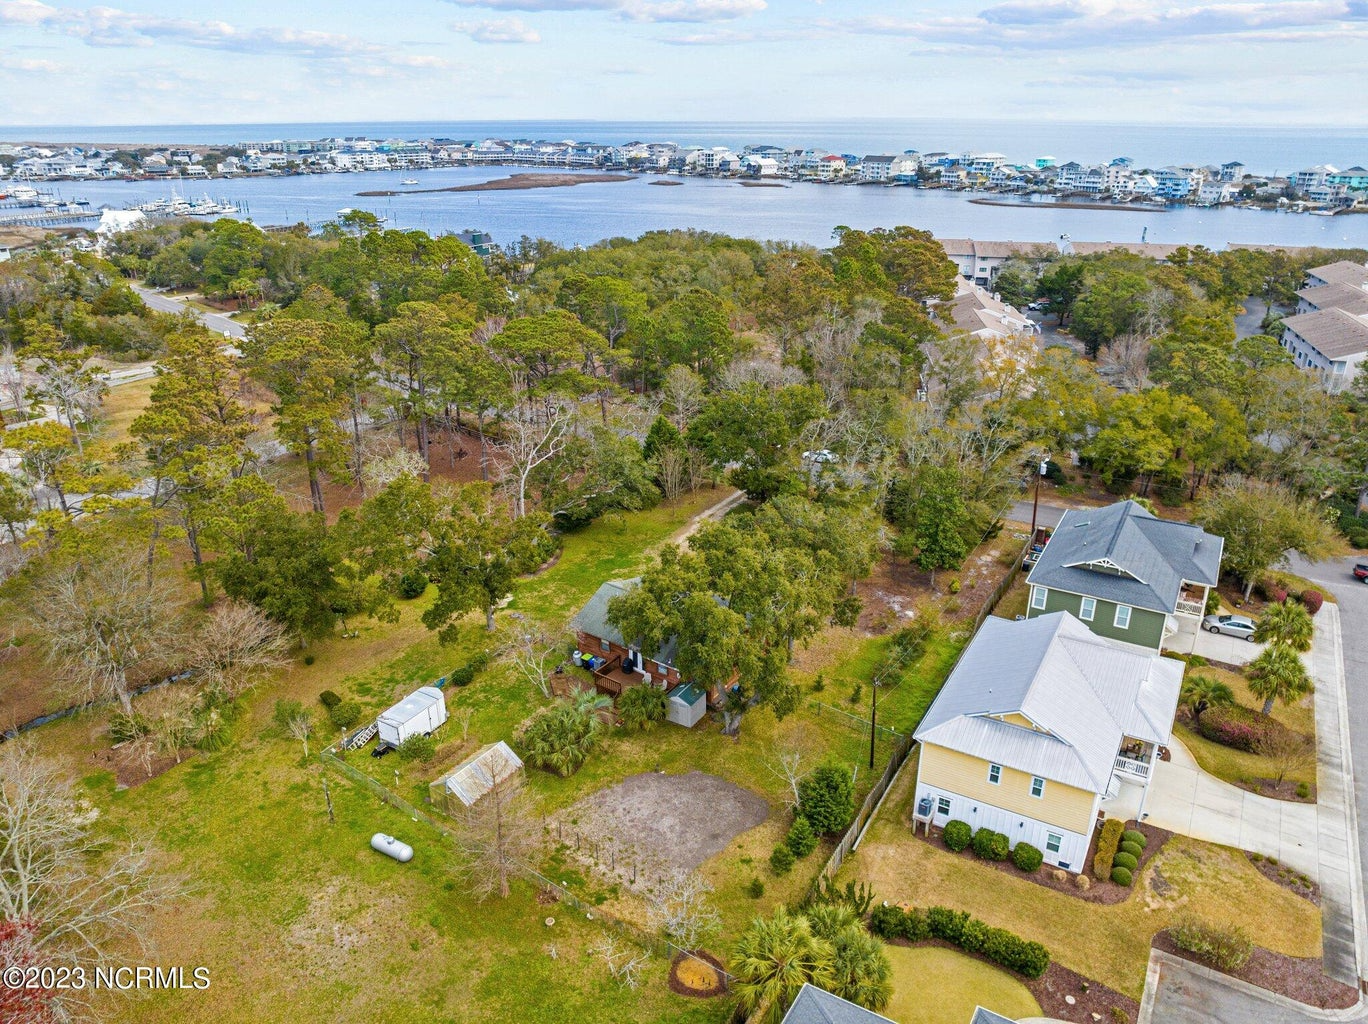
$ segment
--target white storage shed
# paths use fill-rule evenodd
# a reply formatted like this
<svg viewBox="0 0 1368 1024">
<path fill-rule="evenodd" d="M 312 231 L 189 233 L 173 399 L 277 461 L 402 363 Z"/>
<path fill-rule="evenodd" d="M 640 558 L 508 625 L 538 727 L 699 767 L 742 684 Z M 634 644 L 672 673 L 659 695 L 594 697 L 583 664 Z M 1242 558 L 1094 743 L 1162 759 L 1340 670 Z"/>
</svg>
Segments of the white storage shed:
<svg viewBox="0 0 1368 1024">
<path fill-rule="evenodd" d="M 668 694 L 667 721 L 690 728 L 703 718 L 707 709 L 706 692 L 696 685 L 689 683 L 674 687 Z"/>
</svg>

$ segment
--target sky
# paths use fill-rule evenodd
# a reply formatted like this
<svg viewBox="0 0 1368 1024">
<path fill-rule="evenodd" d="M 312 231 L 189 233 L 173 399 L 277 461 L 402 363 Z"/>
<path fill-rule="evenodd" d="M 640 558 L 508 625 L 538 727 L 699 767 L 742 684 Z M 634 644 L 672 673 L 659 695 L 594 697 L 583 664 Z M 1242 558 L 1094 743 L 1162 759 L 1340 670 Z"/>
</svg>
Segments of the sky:
<svg viewBox="0 0 1368 1024">
<path fill-rule="evenodd" d="M 294 4 L 251 0 L 210 5 L 176 0 L 113 0 L 117 7 L 39 0 L 0 0 L 0 125 L 98 125 L 385 120 L 492 120 L 539 119 L 799 121 L 865 117 L 1023 118 L 1066 121 L 1368 125 L 1368 0 L 679 0 L 314 0 Z"/>
</svg>

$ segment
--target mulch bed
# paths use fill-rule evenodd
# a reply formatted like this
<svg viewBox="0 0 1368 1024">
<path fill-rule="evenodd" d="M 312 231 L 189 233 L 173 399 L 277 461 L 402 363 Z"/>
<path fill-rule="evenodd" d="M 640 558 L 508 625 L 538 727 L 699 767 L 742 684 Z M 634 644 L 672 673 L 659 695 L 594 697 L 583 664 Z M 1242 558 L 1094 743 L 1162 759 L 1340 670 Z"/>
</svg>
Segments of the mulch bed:
<svg viewBox="0 0 1368 1024">
<path fill-rule="evenodd" d="M 1255 946 L 1248 966 L 1236 972 L 1222 972 L 1256 986 L 1288 997 L 1307 1005 L 1328 1009 L 1343 1009 L 1354 1005 L 1358 999 L 1358 990 L 1324 975 L 1322 960 L 1318 958 L 1296 958 Z M 1167 931 L 1155 935 L 1152 945 L 1160 950 L 1213 969 L 1219 969 L 1178 948 Z"/>
<path fill-rule="evenodd" d="M 1089 980 L 1053 961 L 1044 974 L 1038 979 L 1025 982 L 1042 1009 L 1042 1015 L 1062 1020 L 1093 1024 L 1100 1019 L 1105 1024 L 1134 1024 L 1138 1017 L 1139 1003 L 1097 982 Z M 1075 1000 L 1072 1004 L 1067 1001 L 1071 997 Z"/>
<path fill-rule="evenodd" d="M 1319 906 L 1321 905 L 1321 894 L 1319 885 L 1300 872 L 1265 856 L 1246 852 L 1245 856 L 1268 879 Z"/>
<path fill-rule="evenodd" d="M 924 830 L 916 832 L 917 837 L 948 853 L 973 860 L 980 864 L 1088 902 L 1109 905 L 1123 902 L 1131 896 L 1136 888 L 1123 886 L 1109 881 L 1100 881 L 1089 874 L 1090 884 L 1086 889 L 1078 887 L 1076 875 L 1045 865 L 1031 873 L 1023 872 L 1014 865 L 1010 858 L 1001 862 L 981 860 L 974 854 L 971 846 L 956 854 L 944 845 L 941 828 L 932 827 L 929 839 L 925 835 Z M 1146 864 L 1163 846 L 1174 833 L 1147 824 L 1128 823 L 1127 828 L 1141 831 L 1148 840 L 1140 858 L 1135 877 L 1139 878 Z M 1094 831 L 1085 864 L 1085 875 L 1092 862 L 1100 829 Z M 1163 896 L 1162 888 L 1166 884 L 1157 873 L 1154 880 L 1156 890 Z M 1057 877 L 1057 871 L 1065 875 L 1062 880 Z"/>
<path fill-rule="evenodd" d="M 1297 783 L 1285 779 L 1280 784 L 1276 780 L 1265 778 L 1243 779 L 1235 783 L 1237 787 L 1269 798 L 1298 803 L 1312 804 L 1316 803 L 1316 787 L 1313 783 L 1308 785 L 1308 796 L 1300 797 L 1297 792 Z"/>
<path fill-rule="evenodd" d="M 727 990 L 725 967 L 718 958 L 703 950 L 696 950 L 691 954 L 679 953 L 672 959 L 668 983 L 670 989 L 677 994 L 690 997 L 707 998 L 725 994 Z M 690 960 L 702 961 L 715 969 L 715 983 L 706 988 L 693 987 L 681 980 L 679 975 L 681 966 Z"/>
</svg>

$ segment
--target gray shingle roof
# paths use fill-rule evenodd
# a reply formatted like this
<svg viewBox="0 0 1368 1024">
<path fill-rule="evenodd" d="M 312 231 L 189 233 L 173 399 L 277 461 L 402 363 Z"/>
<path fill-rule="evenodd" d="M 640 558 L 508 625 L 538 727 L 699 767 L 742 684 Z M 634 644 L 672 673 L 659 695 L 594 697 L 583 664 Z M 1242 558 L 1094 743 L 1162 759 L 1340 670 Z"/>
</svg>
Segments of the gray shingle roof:
<svg viewBox="0 0 1368 1024">
<path fill-rule="evenodd" d="M 1310 303 L 1318 310 L 1337 308 L 1356 316 L 1368 313 L 1368 289 L 1342 284 L 1330 284 L 1304 288 L 1296 292 L 1298 297 Z"/>
<path fill-rule="evenodd" d="M 977 1006 L 969 1024 L 1016 1024 L 1015 1020 L 1008 1018 L 990 1010 Z"/>
<path fill-rule="evenodd" d="M 1070 510 L 1065 513 L 1027 579 L 1031 584 L 1168 614 L 1174 611 L 1183 581 L 1209 586 L 1217 584 L 1224 539 L 1204 532 L 1199 526 L 1156 518 L 1135 502 L 1125 501 L 1099 509 Z M 1119 568 L 1121 573 L 1086 567 L 1104 560 Z"/>
<path fill-rule="evenodd" d="M 1105 792 L 1123 735 L 1160 744 L 1168 742 L 1181 686 L 1183 665 L 1149 650 L 1099 637 L 1068 613 L 1060 612 L 1016 622 L 990 616 L 970 643 L 917 730 L 915 738 L 1037 776 L 1098 793 Z M 1001 721 L 999 716 L 1021 714 L 1037 728 Z"/>
<path fill-rule="evenodd" d="M 575 631 L 581 631 L 623 646 L 630 646 L 619 630 L 608 621 L 608 605 L 612 599 L 629 593 L 639 582 L 639 578 L 605 582 L 576 615 L 570 620 L 570 628 Z M 656 652 L 643 652 L 649 660 L 673 666 L 677 652 L 677 639 L 673 636 Z"/>
<path fill-rule="evenodd" d="M 780 1024 L 893 1024 L 889 1019 L 812 985 L 805 983 Z"/>
<path fill-rule="evenodd" d="M 1284 328 L 1296 334 L 1328 360 L 1333 360 L 1368 351 L 1368 320 L 1339 308 L 1331 307 L 1286 318 L 1283 322 Z"/>
<path fill-rule="evenodd" d="M 1347 260 L 1341 260 L 1333 263 L 1311 268 L 1307 271 L 1308 277 L 1317 279 L 1328 284 L 1342 284 L 1361 288 L 1368 280 L 1368 266 Z"/>
</svg>

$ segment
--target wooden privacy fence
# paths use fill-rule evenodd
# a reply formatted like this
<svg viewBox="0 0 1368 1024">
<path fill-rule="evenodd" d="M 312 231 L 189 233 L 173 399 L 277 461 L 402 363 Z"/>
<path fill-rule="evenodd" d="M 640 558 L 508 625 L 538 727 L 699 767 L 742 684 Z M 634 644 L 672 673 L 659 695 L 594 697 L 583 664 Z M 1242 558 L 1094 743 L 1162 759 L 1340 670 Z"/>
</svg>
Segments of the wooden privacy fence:
<svg viewBox="0 0 1368 1024">
<path fill-rule="evenodd" d="M 971 635 L 976 632 L 995 608 L 1007 590 L 1011 586 L 1022 566 L 1025 557 L 1030 548 L 1032 538 L 1028 536 L 1023 543 L 1008 572 L 991 593 L 974 619 Z"/>
</svg>

